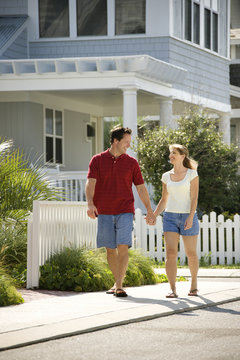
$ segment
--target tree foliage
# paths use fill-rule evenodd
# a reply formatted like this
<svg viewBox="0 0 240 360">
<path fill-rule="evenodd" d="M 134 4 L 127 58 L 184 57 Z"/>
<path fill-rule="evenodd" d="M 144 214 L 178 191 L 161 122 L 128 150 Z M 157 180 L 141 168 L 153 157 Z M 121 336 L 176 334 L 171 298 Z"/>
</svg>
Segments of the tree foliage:
<svg viewBox="0 0 240 360">
<path fill-rule="evenodd" d="M 160 200 L 162 187 L 161 178 L 163 173 L 170 170 L 172 166 L 169 162 L 169 144 L 179 143 L 187 146 L 191 157 L 198 162 L 198 172 L 200 180 L 199 193 L 199 207 L 204 213 L 208 213 L 214 210 L 219 213 L 225 211 L 232 213 L 239 212 L 240 194 L 240 178 L 237 173 L 239 164 L 237 157 L 237 151 L 236 147 L 226 145 L 222 140 L 222 135 L 218 131 L 218 124 L 217 120 L 210 118 L 207 113 L 200 114 L 193 111 L 187 115 L 181 117 L 178 121 L 178 129 L 174 130 L 160 127 L 152 131 L 146 131 L 143 136 L 138 138 L 138 142 L 136 146 L 138 153 L 139 161 L 145 181 L 152 184 L 154 187 L 155 202 Z"/>
</svg>

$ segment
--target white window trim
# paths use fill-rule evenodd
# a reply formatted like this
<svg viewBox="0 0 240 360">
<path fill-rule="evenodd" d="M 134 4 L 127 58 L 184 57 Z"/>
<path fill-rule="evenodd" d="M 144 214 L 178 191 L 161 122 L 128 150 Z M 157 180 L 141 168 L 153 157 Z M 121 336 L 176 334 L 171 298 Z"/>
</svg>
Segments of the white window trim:
<svg viewBox="0 0 240 360">
<path fill-rule="evenodd" d="M 64 113 L 63 109 L 49 106 L 44 106 L 43 109 L 43 142 L 44 148 L 43 146 L 44 152 L 44 164 L 50 166 L 54 166 L 54 167 L 58 166 L 63 167 L 65 166 L 65 158 L 64 153 L 65 155 L 64 146 Z M 62 140 L 62 164 L 58 163 L 55 161 L 56 147 L 55 141 L 54 140 L 53 143 L 53 147 L 54 161 L 50 163 L 46 161 L 46 136 L 51 137 L 55 140 L 57 138 L 63 139 Z M 49 134 L 46 133 L 46 109 L 48 109 L 52 110 L 54 114 L 53 129 L 53 135 Z M 55 134 L 55 112 L 58 111 L 62 113 L 62 136 L 56 135 Z"/>
<path fill-rule="evenodd" d="M 28 0 L 28 5 L 32 18 L 36 20 L 35 29 L 32 25 L 30 37 L 30 41 L 47 42 L 52 41 L 56 41 L 89 40 L 113 39 L 118 38 L 118 39 L 125 38 L 147 37 L 147 19 L 145 19 L 145 34 L 133 34 L 115 35 L 115 0 L 107 0 L 107 35 L 103 35 L 97 36 L 98 35 L 88 36 L 77 36 L 77 0 L 69 0 L 69 36 L 63 37 L 45 37 L 41 38 L 39 31 L 39 12 L 38 1 Z"/>
<path fill-rule="evenodd" d="M 183 41 L 190 43 L 195 46 L 199 47 L 214 54 L 218 54 L 219 56 L 220 46 L 219 25 L 219 19 L 220 21 L 219 12 L 219 3 L 218 6 L 218 11 L 214 10 L 210 7 L 205 6 L 204 1 L 200 0 L 191 0 L 192 5 L 191 22 L 191 41 L 185 39 L 185 0 L 183 0 L 183 7 L 182 5 L 183 13 L 183 22 L 182 27 Z M 199 44 L 193 42 L 193 29 L 194 28 L 193 23 L 194 14 L 193 10 L 194 8 L 193 4 L 195 3 L 199 4 L 200 8 L 200 40 Z M 205 45 L 205 34 L 204 13 L 204 9 L 206 9 L 210 10 L 211 16 L 211 49 L 206 48 Z M 218 16 L 218 50 L 216 51 L 212 50 L 213 38 L 213 34 L 212 21 L 213 13 L 217 14 Z"/>
</svg>

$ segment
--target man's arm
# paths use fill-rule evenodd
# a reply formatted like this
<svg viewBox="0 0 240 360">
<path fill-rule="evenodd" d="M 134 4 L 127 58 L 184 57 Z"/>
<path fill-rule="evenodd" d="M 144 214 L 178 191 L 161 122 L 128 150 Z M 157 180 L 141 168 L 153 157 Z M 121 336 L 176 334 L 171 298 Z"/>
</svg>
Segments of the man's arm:
<svg viewBox="0 0 240 360">
<path fill-rule="evenodd" d="M 86 198 L 88 206 L 87 213 L 90 218 L 95 219 L 98 214 L 97 208 L 95 206 L 93 201 L 95 190 L 96 183 L 96 179 L 94 178 L 89 178 L 87 180 L 85 188 Z"/>
<path fill-rule="evenodd" d="M 140 184 L 142 185 L 137 185 L 136 188 L 139 196 L 145 207 L 147 211 L 146 220 L 147 224 L 154 225 L 155 225 L 156 221 L 156 219 L 153 213 L 151 206 L 149 195 L 147 190 L 145 184 Z"/>
</svg>

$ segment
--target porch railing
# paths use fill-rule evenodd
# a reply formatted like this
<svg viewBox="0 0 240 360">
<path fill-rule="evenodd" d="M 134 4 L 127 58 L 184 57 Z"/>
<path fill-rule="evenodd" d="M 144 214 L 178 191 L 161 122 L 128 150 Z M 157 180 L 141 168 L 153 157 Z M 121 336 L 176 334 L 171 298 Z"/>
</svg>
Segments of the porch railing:
<svg viewBox="0 0 240 360">
<path fill-rule="evenodd" d="M 49 172 L 49 178 L 50 178 L 53 185 L 62 189 L 62 191 L 60 199 L 63 201 L 84 201 L 86 200 L 85 193 L 85 187 L 87 176 L 87 171 L 77 171 L 67 172 L 55 171 L 53 172 Z"/>
</svg>

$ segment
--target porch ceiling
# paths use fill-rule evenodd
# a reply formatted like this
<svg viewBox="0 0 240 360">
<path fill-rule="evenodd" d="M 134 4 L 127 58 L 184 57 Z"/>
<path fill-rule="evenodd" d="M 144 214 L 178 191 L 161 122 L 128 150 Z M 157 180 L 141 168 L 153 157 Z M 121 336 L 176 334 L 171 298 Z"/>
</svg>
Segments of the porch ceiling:
<svg viewBox="0 0 240 360">
<path fill-rule="evenodd" d="M 119 89 L 129 86 L 138 88 L 154 94 L 169 96 L 172 84 L 183 82 L 188 72 L 184 69 L 151 57 L 147 55 L 135 55 L 137 56 L 74 58 L 42 59 L 10 60 L 0 60 L 0 84 L 1 91 L 55 91 L 59 90 L 64 91 L 74 90 Z"/>
<path fill-rule="evenodd" d="M 94 115 L 105 116 L 122 116 L 123 106 L 123 98 L 121 89 L 113 89 L 109 90 L 90 90 L 58 91 L 54 93 L 60 100 L 61 98 L 65 108 L 73 109 L 75 104 L 79 107 L 78 111 L 85 111 Z M 139 90 L 137 95 L 138 111 L 138 116 L 157 115 L 160 113 L 160 99 L 166 98 L 143 90 Z M 175 99 L 173 103 L 173 114 L 176 115 L 185 111 L 188 104 L 184 102 Z M 41 93 L 50 99 L 53 93 L 50 91 Z"/>
</svg>

